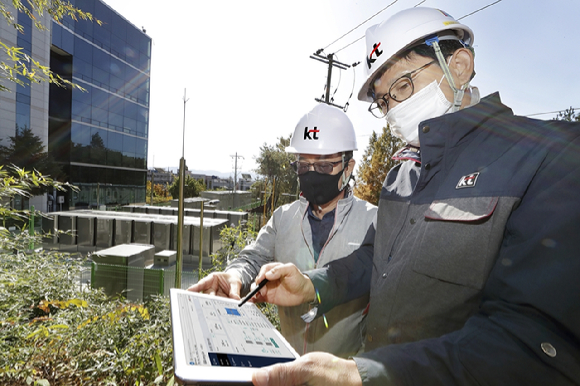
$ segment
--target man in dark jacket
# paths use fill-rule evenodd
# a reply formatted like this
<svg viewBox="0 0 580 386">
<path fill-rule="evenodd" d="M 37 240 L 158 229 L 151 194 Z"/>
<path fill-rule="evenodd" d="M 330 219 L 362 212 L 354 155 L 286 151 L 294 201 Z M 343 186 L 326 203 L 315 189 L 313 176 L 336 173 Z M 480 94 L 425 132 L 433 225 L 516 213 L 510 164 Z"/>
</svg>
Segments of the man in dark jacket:
<svg viewBox="0 0 580 386">
<path fill-rule="evenodd" d="M 359 251 L 304 275 L 290 265 L 265 266 L 256 281 L 266 277 L 271 281 L 258 298 L 278 304 L 318 301 L 317 311 L 308 316 L 318 317 L 333 307 L 370 291 L 365 353 L 346 361 L 323 353 L 309 354 L 292 363 L 271 367 L 254 373 L 255 385 L 325 384 L 428 385 L 580 385 L 580 140 L 580 125 L 561 121 L 539 121 L 516 116 L 501 102 L 498 93 L 480 99 L 477 90 L 468 85 L 474 74 L 473 31 L 441 10 L 415 7 L 399 13 L 366 31 L 368 77 L 359 94 L 359 99 L 371 102 L 369 112 L 386 119 L 392 131 L 409 144 L 395 156 L 403 162 L 388 173 L 381 194 L 375 235 L 369 234 Z"/>
</svg>

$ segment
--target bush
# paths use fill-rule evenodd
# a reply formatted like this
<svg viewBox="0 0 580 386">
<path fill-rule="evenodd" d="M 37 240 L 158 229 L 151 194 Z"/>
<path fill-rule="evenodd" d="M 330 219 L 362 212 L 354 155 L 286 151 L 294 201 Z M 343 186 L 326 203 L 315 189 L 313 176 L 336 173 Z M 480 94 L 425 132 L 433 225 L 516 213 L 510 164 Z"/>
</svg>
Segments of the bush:
<svg viewBox="0 0 580 386">
<path fill-rule="evenodd" d="M 169 299 L 164 297 L 152 297 L 144 303 L 133 303 L 121 298 L 110 298 L 100 290 L 95 290 L 81 284 L 81 273 L 87 266 L 88 260 L 71 258 L 68 254 L 51 251 L 30 251 L 29 245 L 40 245 L 40 236 L 29 235 L 24 224 L 18 232 L 12 233 L 0 226 L 0 353 L 0 384 L 19 386 L 36 385 L 173 385 L 173 359 Z M 0 214 L 5 218 L 15 218 L 23 225 L 29 213 L 9 208 L 10 198 L 16 194 L 27 195 L 29 185 L 55 186 L 59 189 L 70 188 L 42 176 L 37 172 L 30 173 L 19 169 L 18 177 L 9 177 L 0 166 Z M 228 260 L 235 258 L 241 249 L 256 238 L 256 232 L 238 227 L 227 227 L 220 233 L 225 247 L 212 257 L 217 270 L 223 270 Z M 271 305 L 262 305 L 262 310 L 279 329 L 277 309 Z"/>
<path fill-rule="evenodd" d="M 0 358 L 0 383 L 23 385 L 42 381 L 48 384 L 93 385 L 122 385 L 151 384 L 172 381 L 172 353 L 168 298 L 153 298 L 144 304 L 134 304 L 122 299 L 109 299 L 102 291 L 80 287 L 79 279 L 83 265 L 81 260 L 70 260 L 66 255 L 40 252 L 31 254 L 1 254 L 0 259 L 0 349 L 3 354 Z"/>
<path fill-rule="evenodd" d="M 31 244 L 40 245 L 40 237 L 30 236 L 24 225 L 14 234 L 0 227 L 0 353 L 0 384 L 18 385 L 134 385 L 173 384 L 171 334 L 169 314 L 169 302 L 167 298 L 154 298 L 143 304 L 132 303 L 120 298 L 110 299 L 102 291 L 81 287 L 80 278 L 85 261 L 71 258 L 68 254 L 27 250 Z M 12 218 L 23 225 L 29 213 L 10 208 L 11 198 L 17 194 L 26 196 L 33 186 L 53 186 L 58 189 L 72 188 L 42 176 L 40 173 L 11 168 L 18 173 L 10 175 L 0 166 L 0 213 L 5 221 Z"/>
</svg>

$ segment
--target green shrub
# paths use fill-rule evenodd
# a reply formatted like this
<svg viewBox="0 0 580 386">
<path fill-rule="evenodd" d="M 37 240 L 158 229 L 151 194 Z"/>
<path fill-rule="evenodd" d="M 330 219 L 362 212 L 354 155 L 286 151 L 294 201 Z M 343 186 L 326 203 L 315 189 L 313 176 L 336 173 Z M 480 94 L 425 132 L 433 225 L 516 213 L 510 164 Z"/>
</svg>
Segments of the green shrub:
<svg viewBox="0 0 580 386">
<path fill-rule="evenodd" d="M 81 273 L 87 266 L 88 261 L 55 251 L 29 251 L 29 245 L 40 245 L 40 236 L 30 235 L 25 227 L 28 211 L 16 211 L 10 207 L 10 200 L 15 194 L 26 195 L 31 185 L 54 186 L 59 189 L 72 188 L 66 184 L 60 184 L 37 173 L 17 169 L 17 177 L 10 177 L 0 166 L 0 215 L 5 219 L 16 219 L 23 226 L 14 234 L 0 226 L 0 353 L 0 385 L 173 385 L 173 359 L 169 301 L 167 297 L 153 297 L 142 303 L 133 303 L 121 298 L 110 298 L 102 292 L 81 284 Z M 256 232 L 238 227 L 227 227 L 220 233 L 225 247 L 212 257 L 217 270 L 223 270 L 229 259 L 236 258 L 239 251 L 256 237 Z M 279 329 L 279 323 L 275 306 L 265 305 L 261 309 Z"/>
<path fill-rule="evenodd" d="M 144 304 L 131 303 L 123 299 L 110 299 L 102 291 L 80 287 L 79 280 L 83 265 L 81 260 L 70 260 L 63 254 L 41 252 L 32 254 L 1 254 L 0 261 L 0 349 L 3 354 L 0 358 L 0 384 L 26 385 L 39 380 L 49 384 L 92 385 L 125 385 L 165 383 L 172 380 L 172 354 L 168 299 L 160 297 L 151 299 Z"/>
<path fill-rule="evenodd" d="M 110 299 L 102 291 L 80 286 L 80 276 L 86 262 L 63 253 L 28 250 L 31 245 L 40 245 L 40 237 L 29 234 L 26 228 L 27 211 L 17 211 L 10 207 L 11 199 L 16 195 L 29 196 L 31 188 L 52 186 L 60 190 L 74 188 L 47 178 L 36 172 L 30 172 L 14 167 L 9 174 L 4 167 L 0 167 L 0 214 L 4 225 L 8 219 L 21 225 L 17 232 L 11 233 L 5 227 L 0 227 L 0 353 L 0 385 L 134 385 L 173 384 L 171 336 L 168 298 L 154 297 L 145 303 L 134 304 L 120 298 Z"/>
</svg>

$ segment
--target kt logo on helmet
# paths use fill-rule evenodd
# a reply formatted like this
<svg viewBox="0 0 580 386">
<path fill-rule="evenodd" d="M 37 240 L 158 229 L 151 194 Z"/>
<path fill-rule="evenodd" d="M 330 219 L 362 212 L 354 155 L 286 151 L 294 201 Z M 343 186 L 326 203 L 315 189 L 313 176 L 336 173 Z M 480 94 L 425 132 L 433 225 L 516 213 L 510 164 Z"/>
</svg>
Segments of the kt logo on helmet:
<svg viewBox="0 0 580 386">
<path fill-rule="evenodd" d="M 371 67 L 372 63 L 373 63 L 377 60 L 372 58 L 374 53 L 375 55 L 376 53 L 376 57 L 379 57 L 382 53 L 383 52 L 378 50 L 380 49 L 378 49 L 381 44 L 380 41 L 377 45 L 377 43 L 373 44 L 373 49 L 368 58 L 367 59 L 367 63 L 369 70 Z"/>
<path fill-rule="evenodd" d="M 317 133 L 319 133 L 319 131 L 316 126 L 313 129 L 309 130 L 308 127 L 305 127 L 304 134 L 304 140 L 308 139 L 311 140 L 318 140 Z M 311 132 L 313 134 L 312 137 L 310 136 Z"/>
</svg>

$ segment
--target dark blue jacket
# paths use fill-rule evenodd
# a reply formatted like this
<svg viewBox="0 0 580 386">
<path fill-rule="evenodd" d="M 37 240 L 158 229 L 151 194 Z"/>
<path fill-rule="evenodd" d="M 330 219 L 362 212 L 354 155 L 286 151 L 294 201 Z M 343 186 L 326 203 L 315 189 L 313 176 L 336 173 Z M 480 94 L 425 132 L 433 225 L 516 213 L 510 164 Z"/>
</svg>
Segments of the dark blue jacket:
<svg viewBox="0 0 580 386">
<path fill-rule="evenodd" d="M 326 268 L 308 272 L 321 297 L 320 314 L 335 305 L 370 291 L 366 352 L 355 360 L 364 383 L 382 385 L 559 385 L 580 384 L 580 124 L 560 121 L 541 121 L 516 116 L 493 94 L 472 107 L 423 122 L 420 126 L 421 163 L 406 161 L 391 170 L 386 178 L 381 195 L 375 236 L 372 228 L 363 247 L 346 258 L 330 263 Z"/>
</svg>

